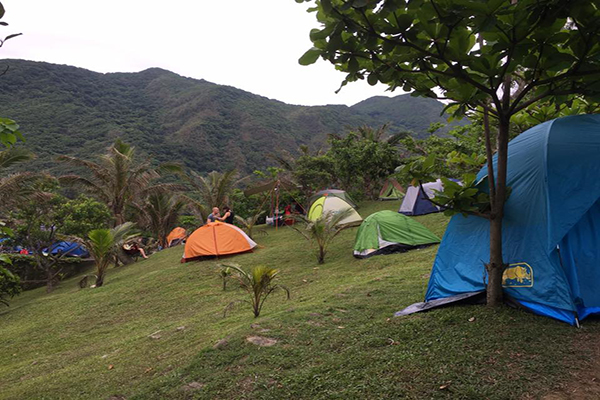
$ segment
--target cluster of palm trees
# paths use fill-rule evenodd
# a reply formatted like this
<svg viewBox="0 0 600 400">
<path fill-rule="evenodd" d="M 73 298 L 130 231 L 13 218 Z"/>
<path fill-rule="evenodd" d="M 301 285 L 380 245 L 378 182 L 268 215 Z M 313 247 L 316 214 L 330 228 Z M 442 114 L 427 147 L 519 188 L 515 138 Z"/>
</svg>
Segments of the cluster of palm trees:
<svg viewBox="0 0 600 400">
<path fill-rule="evenodd" d="M 58 160 L 76 167 L 78 174 L 69 174 L 55 178 L 39 173 L 25 172 L 5 174 L 6 169 L 18 163 L 32 159 L 34 155 L 22 147 L 11 147 L 0 152 L 0 216 L 27 199 L 44 195 L 36 184 L 41 178 L 56 180 L 63 185 L 79 188 L 106 205 L 111 214 L 110 228 L 93 230 L 84 238 L 71 238 L 77 240 L 88 248 L 97 265 L 96 286 L 103 285 L 106 270 L 111 263 L 120 261 L 126 263 L 131 262 L 122 250 L 123 243 L 139 235 L 139 230 L 150 232 L 160 247 L 167 247 L 167 235 L 178 223 L 179 217 L 186 212 L 195 215 L 201 220 L 205 220 L 212 207 L 225 205 L 234 186 L 239 182 L 236 171 L 212 172 L 205 176 L 192 172 L 186 172 L 180 165 L 168 164 L 155 167 L 149 159 L 143 159 L 137 155 L 134 147 L 118 139 L 106 152 L 95 161 L 68 156 L 60 156 Z M 178 179 L 169 179 L 168 174 L 178 175 Z"/>
<path fill-rule="evenodd" d="M 136 237 L 135 227 L 151 232 L 161 248 L 167 247 L 167 235 L 178 224 L 179 216 L 186 212 L 194 213 L 200 220 L 205 221 L 212 207 L 225 205 L 234 186 L 238 183 L 236 171 L 212 172 L 205 177 L 195 172 L 185 172 L 182 166 L 174 164 L 165 164 L 155 168 L 150 160 L 140 161 L 136 155 L 134 147 L 118 139 L 97 162 L 62 155 L 59 160 L 84 170 L 86 174 L 70 174 L 57 178 L 62 184 L 80 187 L 89 194 L 106 204 L 112 215 L 112 229 L 101 229 L 90 232 L 88 238 L 83 239 L 97 265 L 96 286 L 102 286 L 106 269 L 115 259 L 128 263 L 127 258 L 120 249 L 123 243 Z M 163 182 L 168 173 L 174 174 L 187 184 Z M 187 188 L 192 187 L 191 194 Z"/>
</svg>

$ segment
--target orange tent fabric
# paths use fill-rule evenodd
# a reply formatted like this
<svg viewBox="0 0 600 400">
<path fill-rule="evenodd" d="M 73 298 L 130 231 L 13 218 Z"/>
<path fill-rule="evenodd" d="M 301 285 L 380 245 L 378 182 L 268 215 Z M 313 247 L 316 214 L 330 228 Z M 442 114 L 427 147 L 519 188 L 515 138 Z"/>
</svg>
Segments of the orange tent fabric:
<svg viewBox="0 0 600 400">
<path fill-rule="evenodd" d="M 251 239 L 239 228 L 230 224 L 219 222 L 213 222 L 200 227 L 189 236 L 186 242 L 183 258 L 183 262 L 199 257 L 225 255 L 240 253 L 252 250 L 257 244 Z"/>
<path fill-rule="evenodd" d="M 185 229 L 180 227 L 176 227 L 171 231 L 167 237 L 167 246 L 170 247 L 173 241 L 178 239 L 183 240 L 186 236 L 186 231 Z"/>
</svg>

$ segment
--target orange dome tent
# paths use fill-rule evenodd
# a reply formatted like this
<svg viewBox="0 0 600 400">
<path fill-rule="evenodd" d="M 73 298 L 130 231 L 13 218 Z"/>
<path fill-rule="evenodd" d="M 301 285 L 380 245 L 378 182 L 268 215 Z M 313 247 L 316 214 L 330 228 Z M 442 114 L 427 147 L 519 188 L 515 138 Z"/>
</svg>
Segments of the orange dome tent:
<svg viewBox="0 0 600 400">
<path fill-rule="evenodd" d="M 167 237 L 167 247 L 171 247 L 180 243 L 185 239 L 186 235 L 186 231 L 185 229 L 180 227 L 176 227 L 171 231 Z"/>
<path fill-rule="evenodd" d="M 182 263 L 199 257 L 227 255 L 251 251 L 257 244 L 251 239 L 239 228 L 230 224 L 219 222 L 213 222 L 205 225 L 194 231 L 188 238 L 186 242 Z"/>
</svg>

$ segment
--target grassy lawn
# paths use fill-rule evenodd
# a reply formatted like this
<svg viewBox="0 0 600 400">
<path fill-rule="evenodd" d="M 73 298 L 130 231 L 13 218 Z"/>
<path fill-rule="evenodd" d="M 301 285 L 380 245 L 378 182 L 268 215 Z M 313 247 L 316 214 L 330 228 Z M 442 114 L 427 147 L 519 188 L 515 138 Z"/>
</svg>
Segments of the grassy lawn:
<svg viewBox="0 0 600 400">
<path fill-rule="evenodd" d="M 52 295 L 41 289 L 24 293 L 0 314 L 0 399 L 106 399 L 112 396 L 141 399 L 188 398 L 308 399 L 389 398 L 480 398 L 484 399 L 535 398 L 562 385 L 569 379 L 569 367 L 586 364 L 595 355 L 577 341 L 597 337 L 600 325 L 592 320 L 579 330 L 555 321 L 512 309 L 489 310 L 482 306 L 457 306 L 395 319 L 392 313 L 423 298 L 437 246 L 405 253 L 358 260 L 351 256 L 356 227 L 343 232 L 329 251 L 325 265 L 318 266 L 314 256 L 301 236 L 288 228 L 261 228 L 266 233 L 255 235 L 260 247 L 256 252 L 225 259 L 249 267 L 263 263 L 281 269 L 280 282 L 290 288 L 293 297 L 288 302 L 282 293 L 271 295 L 260 318 L 254 319 L 249 307 L 240 305 L 223 317 L 224 307 L 244 294 L 232 285 L 223 292 L 216 261 L 179 263 L 183 248 L 168 249 L 133 265 L 110 270 L 103 288 L 79 290 L 76 278 L 64 282 Z M 448 219 L 441 214 L 418 217 L 419 221 L 441 237 Z M 364 216 L 381 209 L 398 209 L 398 202 L 364 204 L 358 211 Z M 273 347 L 259 347 L 245 341 L 248 336 L 262 336 L 278 340 Z M 212 346 L 223 338 L 228 342 L 219 349 Z"/>
</svg>

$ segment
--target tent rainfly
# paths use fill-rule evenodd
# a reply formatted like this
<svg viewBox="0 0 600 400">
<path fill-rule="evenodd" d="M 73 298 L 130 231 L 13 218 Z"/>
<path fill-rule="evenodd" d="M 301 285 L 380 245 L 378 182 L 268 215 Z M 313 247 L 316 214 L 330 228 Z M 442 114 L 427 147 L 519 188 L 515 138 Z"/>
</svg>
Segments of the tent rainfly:
<svg viewBox="0 0 600 400">
<path fill-rule="evenodd" d="M 508 146 L 507 185 L 513 190 L 504 207 L 503 230 L 503 259 L 508 266 L 503 275 L 503 286 L 505 295 L 531 311 L 575 325 L 587 316 L 600 313 L 600 196 L 600 180 L 597 175 L 600 168 L 600 115 L 577 115 L 549 121 L 532 128 L 513 139 Z M 424 303 L 413 305 L 396 315 L 403 315 L 439 304 L 444 304 L 485 291 L 486 271 L 482 260 L 489 260 L 489 222 L 482 218 L 457 214 L 451 219 L 435 259 Z M 487 191 L 487 168 L 483 168 L 478 175 L 481 189 Z"/>
<path fill-rule="evenodd" d="M 170 247 L 178 245 L 185 239 L 186 235 L 186 231 L 185 229 L 180 227 L 176 227 L 171 231 L 167 237 L 167 247 Z"/>
<path fill-rule="evenodd" d="M 195 230 L 188 238 L 186 242 L 182 262 L 186 262 L 195 259 L 206 257 L 228 255 L 250 251 L 258 245 L 244 233 L 241 229 L 234 225 L 220 222 L 211 222 Z"/>
<path fill-rule="evenodd" d="M 350 208 L 353 211 L 339 223 L 342 225 L 351 224 L 358 224 L 358 222 L 362 221 L 362 217 L 356 211 L 348 202 L 337 196 L 325 194 L 313 202 L 308 213 L 308 220 L 314 221 L 321 217 L 324 214 L 341 212 Z"/>
<path fill-rule="evenodd" d="M 347 203 L 353 208 L 357 208 L 357 204 L 345 191 L 336 189 L 326 189 L 318 192 L 311 196 L 309 203 L 310 207 L 315 201 L 323 196 L 337 197 L 343 200 Z"/>
<path fill-rule="evenodd" d="M 354 249 L 354 256 L 358 258 L 365 258 L 382 254 L 389 254 L 397 252 L 403 252 L 417 248 L 420 248 L 439 243 L 440 239 L 425 227 L 414 219 L 393 211 L 386 210 L 372 214 L 363 221 L 357 232 Z"/>
</svg>

